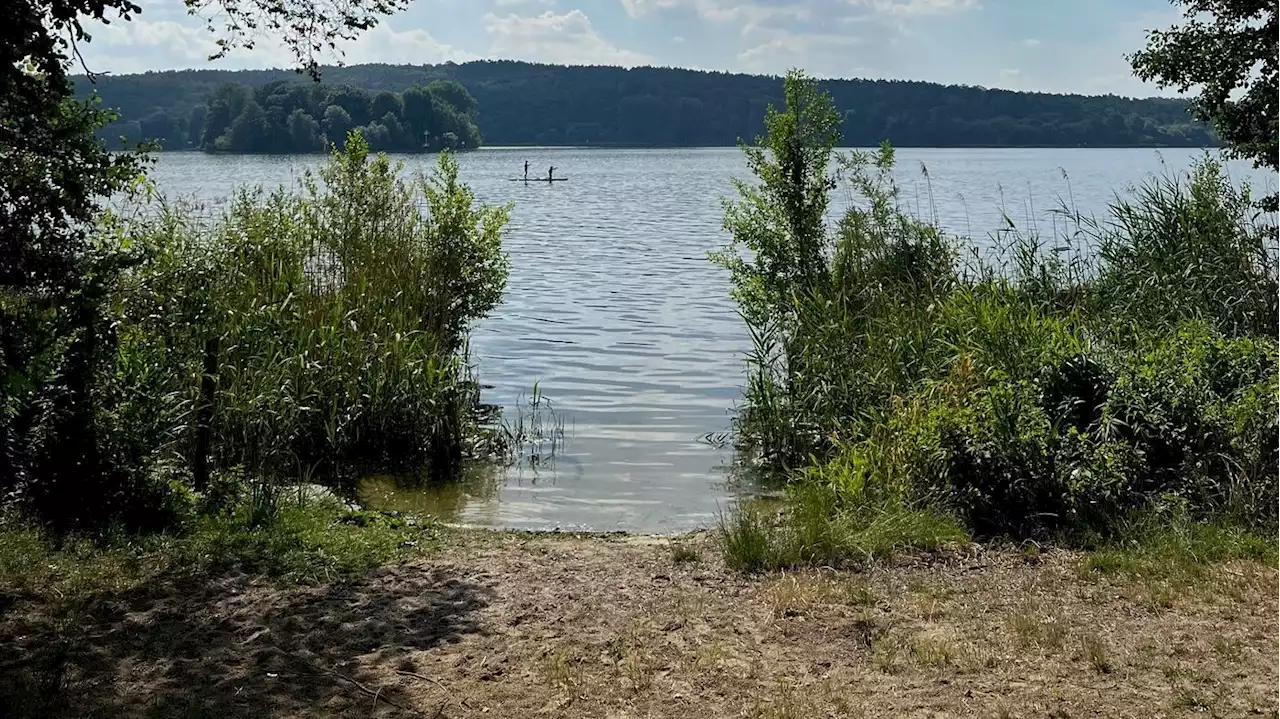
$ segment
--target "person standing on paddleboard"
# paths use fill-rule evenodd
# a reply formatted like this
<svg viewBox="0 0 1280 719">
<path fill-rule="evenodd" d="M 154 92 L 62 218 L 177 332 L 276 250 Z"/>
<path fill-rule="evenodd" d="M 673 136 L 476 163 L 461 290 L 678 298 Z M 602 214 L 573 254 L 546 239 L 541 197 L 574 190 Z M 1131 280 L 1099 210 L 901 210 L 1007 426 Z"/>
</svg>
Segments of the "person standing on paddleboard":
<svg viewBox="0 0 1280 719">
<path fill-rule="evenodd" d="M 549 182 L 553 180 L 553 174 L 555 169 L 553 165 L 549 169 L 548 176 L 548 180 Z"/>
<path fill-rule="evenodd" d="M 524 177 L 527 182 L 528 179 L 529 165 L 529 161 L 527 159 L 524 163 Z"/>
</svg>

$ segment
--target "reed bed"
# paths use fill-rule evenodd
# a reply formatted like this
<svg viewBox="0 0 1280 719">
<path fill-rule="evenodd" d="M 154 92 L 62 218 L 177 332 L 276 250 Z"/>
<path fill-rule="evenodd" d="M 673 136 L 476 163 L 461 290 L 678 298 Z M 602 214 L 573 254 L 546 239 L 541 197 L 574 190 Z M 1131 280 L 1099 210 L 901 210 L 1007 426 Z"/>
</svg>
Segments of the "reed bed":
<svg viewBox="0 0 1280 719">
<path fill-rule="evenodd" d="M 109 290 L 105 307 L 112 334 L 101 361 L 103 399 L 97 425 L 114 449 L 114 464 L 128 480 L 94 489 L 112 496 L 111 518 L 157 514 L 152 523 L 168 523 L 194 500 L 226 505 L 250 494 L 253 506 L 271 507 L 278 485 L 312 479 L 344 483 L 364 472 L 396 466 L 424 467 L 435 478 L 455 477 L 465 456 L 484 443 L 484 415 L 466 349 L 469 329 L 501 301 L 509 269 L 501 238 L 510 208 L 479 206 L 448 153 L 429 175 L 408 179 L 383 155 L 371 155 L 357 132 L 319 171 L 305 174 L 293 188 L 240 190 L 215 219 L 188 203 L 154 203 L 145 194 L 103 215 L 98 236 L 102 248 L 130 259 Z M 64 500 L 67 487 L 37 477 L 19 489 L 37 508 Z"/>
<path fill-rule="evenodd" d="M 791 489 L 778 540 L 796 547 L 763 564 L 833 560 L 830 542 L 814 526 L 861 532 L 901 510 L 946 514 L 974 536 L 1107 542 L 1143 511 L 1275 532 L 1277 500 L 1277 271 L 1274 217 L 1259 214 L 1247 188 L 1233 185 L 1217 161 L 1207 156 L 1190 171 L 1152 177 L 1097 218 L 1081 216 L 1066 202 L 1052 214 L 1052 235 L 1013 224 L 983 244 L 944 233 L 930 217 L 905 209 L 893 177 L 893 150 L 837 155 L 832 106 L 802 75 L 787 77 L 787 108 L 770 112 L 767 136 L 746 151 L 758 184 L 739 183 L 739 198 L 725 204 L 731 245 L 713 257 L 732 274 L 734 291 L 753 338 L 747 388 L 734 433 L 741 450 Z M 760 545 L 761 519 L 746 510 L 725 520 L 730 545 Z M 834 225 L 820 221 L 833 188 L 828 165 L 835 163 L 854 201 Z M 915 544 L 932 548 L 954 525 L 927 520 Z M 759 566 L 759 557 L 734 560 L 740 566 Z"/>
</svg>

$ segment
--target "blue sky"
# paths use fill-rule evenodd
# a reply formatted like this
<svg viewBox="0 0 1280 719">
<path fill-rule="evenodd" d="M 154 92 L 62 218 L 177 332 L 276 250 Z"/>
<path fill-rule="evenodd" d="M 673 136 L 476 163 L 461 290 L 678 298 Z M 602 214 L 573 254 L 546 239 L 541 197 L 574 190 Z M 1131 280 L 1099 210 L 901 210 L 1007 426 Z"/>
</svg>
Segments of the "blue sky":
<svg viewBox="0 0 1280 719">
<path fill-rule="evenodd" d="M 775 74 L 797 65 L 818 76 L 906 79 L 1055 92 L 1112 93 L 1135 96 L 1167 94 L 1132 77 L 1123 56 L 1143 46 L 1145 29 L 1168 26 L 1179 19 L 1168 0 L 749 0 L 416 0 L 363 37 L 342 47 L 346 62 L 431 63 L 488 58 L 571 64 L 652 65 Z M 211 65 L 206 60 L 213 43 L 201 20 L 186 15 L 179 0 L 144 0 L 142 14 L 130 22 L 92 28 L 93 41 L 83 49 L 92 70 L 122 73 L 197 67 L 251 68 L 292 66 L 289 52 L 267 37 L 252 51 L 241 50 Z"/>
</svg>

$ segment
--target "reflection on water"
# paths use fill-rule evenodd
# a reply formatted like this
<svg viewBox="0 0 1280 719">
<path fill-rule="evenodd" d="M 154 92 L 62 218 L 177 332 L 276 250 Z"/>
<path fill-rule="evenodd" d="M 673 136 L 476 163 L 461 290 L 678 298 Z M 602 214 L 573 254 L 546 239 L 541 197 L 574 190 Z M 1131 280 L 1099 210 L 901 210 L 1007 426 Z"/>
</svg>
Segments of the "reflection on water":
<svg viewBox="0 0 1280 719">
<path fill-rule="evenodd" d="M 436 481 L 425 473 L 381 474 L 366 476 L 356 483 L 355 500 L 364 508 L 432 518 L 450 525 L 536 530 L 591 531 L 612 531 L 597 524 L 575 524 L 556 520 L 562 502 L 586 503 L 567 496 L 557 482 L 566 472 L 557 457 L 548 455 L 534 463 L 518 457 L 507 463 L 485 460 L 469 460 L 464 463 L 461 475 L 453 481 Z M 710 473 L 718 479 L 708 482 L 708 492 L 723 499 L 698 526 L 710 527 L 737 502 L 748 501 L 759 507 L 777 509 L 785 497 L 777 476 L 763 476 L 758 469 L 745 466 L 732 457 L 718 465 Z M 620 497 L 615 500 L 594 500 L 589 505 L 602 514 L 614 508 L 630 512 L 638 500 Z M 572 474 L 582 476 L 581 464 L 569 459 Z M 611 529 L 637 532 L 620 522 Z"/>
<path fill-rule="evenodd" d="M 732 178 L 749 178 L 741 152 L 733 148 L 661 150 L 529 148 L 476 151 L 459 156 L 461 175 L 481 202 L 515 205 L 504 242 L 511 255 L 511 275 L 503 304 L 475 330 L 469 349 L 486 389 L 482 400 L 504 407 L 504 417 L 516 417 L 536 381 L 540 394 L 553 401 L 568 436 L 550 463 L 474 469 L 460 485 L 414 489 L 416 478 L 371 478 L 361 487 L 372 503 L 470 524 L 509 527 L 673 532 L 711 525 L 734 496 L 723 471 L 732 453 L 700 439 L 729 429 L 731 411 L 740 398 L 749 339 L 730 296 L 727 275 L 707 260 L 707 253 L 724 245 L 721 198 L 733 194 Z M 1049 211 L 1064 196 L 1084 215 L 1103 212 L 1113 195 L 1155 171 L 1187 168 L 1199 151 L 1102 149 L 903 149 L 896 152 L 903 203 L 951 230 L 980 238 L 1004 226 L 1005 211 L 1022 225 L 1038 223 L 1049 237 L 1054 229 Z M 286 185 L 323 160 L 313 156 L 245 156 L 161 153 L 150 175 L 162 192 L 216 204 L 244 184 Z M 522 163 L 547 156 L 572 179 L 562 183 L 508 183 Z M 1233 161 L 1230 171 L 1267 192 L 1275 188 L 1275 178 Z M 407 172 L 429 169 L 435 157 L 402 156 Z M 545 456 L 544 445 L 533 443 L 526 448 Z M 836 192 L 836 208 L 846 200 Z"/>
</svg>

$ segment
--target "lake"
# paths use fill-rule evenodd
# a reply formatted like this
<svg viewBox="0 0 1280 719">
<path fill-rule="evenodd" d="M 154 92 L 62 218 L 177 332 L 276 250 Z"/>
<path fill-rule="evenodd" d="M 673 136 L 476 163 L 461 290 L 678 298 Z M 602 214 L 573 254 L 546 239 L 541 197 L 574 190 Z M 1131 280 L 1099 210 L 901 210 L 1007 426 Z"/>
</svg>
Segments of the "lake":
<svg viewBox="0 0 1280 719">
<path fill-rule="evenodd" d="M 503 406 L 512 418 L 537 382 L 566 435 L 550 461 L 490 471 L 479 469 L 463 483 L 430 492 L 402 490 L 393 478 L 376 478 L 365 485 L 364 498 L 375 506 L 428 511 L 450 522 L 492 527 L 668 533 L 707 526 L 734 500 L 725 483 L 730 454 L 700 439 L 727 430 L 741 390 L 748 339 L 731 300 L 726 274 L 707 260 L 707 253 L 723 245 L 721 198 L 733 194 L 731 178 L 749 179 L 740 150 L 729 148 L 662 150 L 526 148 L 481 150 L 460 156 L 462 178 L 484 203 L 515 203 L 505 243 L 513 262 L 505 303 L 475 331 L 470 348 L 489 402 Z M 1003 227 L 1002 211 L 1019 224 L 1035 223 L 1052 232 L 1051 211 L 1062 198 L 1085 214 L 1101 214 L 1110 200 L 1154 172 L 1186 169 L 1201 151 L 1132 149 L 907 149 L 898 150 L 897 174 L 905 203 L 953 231 L 979 237 Z M 209 156 L 197 153 L 161 153 L 150 175 L 162 193 L 220 203 L 239 185 L 289 185 L 299 173 L 324 161 L 318 156 Z M 1276 177 L 1232 161 L 1229 172 L 1263 191 L 1275 190 Z M 568 182 L 515 183 L 527 158 L 531 176 L 545 176 L 549 165 Z M 430 169 L 432 156 L 401 156 L 407 171 Z"/>
</svg>

